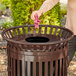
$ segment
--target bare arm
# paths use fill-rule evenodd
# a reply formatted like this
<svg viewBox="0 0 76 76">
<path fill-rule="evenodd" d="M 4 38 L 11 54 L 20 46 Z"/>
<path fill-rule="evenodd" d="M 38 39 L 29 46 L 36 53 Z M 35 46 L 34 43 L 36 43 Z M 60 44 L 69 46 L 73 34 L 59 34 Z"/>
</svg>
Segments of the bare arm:
<svg viewBox="0 0 76 76">
<path fill-rule="evenodd" d="M 35 14 L 38 14 L 39 17 L 46 12 L 53 8 L 59 1 L 60 0 L 45 0 L 44 2 L 38 11 L 33 11 L 31 17 L 32 20 L 36 19 L 34 17 Z"/>
<path fill-rule="evenodd" d="M 60 0 L 48 0 L 44 1 L 44 2 L 41 7 L 40 6 L 39 12 L 43 13 L 43 14 L 53 8 L 59 1 Z"/>
</svg>

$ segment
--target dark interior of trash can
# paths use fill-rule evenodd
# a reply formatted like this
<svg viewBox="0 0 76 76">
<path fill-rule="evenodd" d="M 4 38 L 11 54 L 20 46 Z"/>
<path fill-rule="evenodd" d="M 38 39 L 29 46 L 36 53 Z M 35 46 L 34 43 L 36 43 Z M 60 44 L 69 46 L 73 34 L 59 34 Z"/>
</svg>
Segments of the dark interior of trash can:
<svg viewBox="0 0 76 76">
<path fill-rule="evenodd" d="M 49 41 L 49 38 L 45 37 L 35 36 L 33 37 L 29 37 L 25 39 L 27 42 L 36 43 L 44 43 Z"/>
</svg>

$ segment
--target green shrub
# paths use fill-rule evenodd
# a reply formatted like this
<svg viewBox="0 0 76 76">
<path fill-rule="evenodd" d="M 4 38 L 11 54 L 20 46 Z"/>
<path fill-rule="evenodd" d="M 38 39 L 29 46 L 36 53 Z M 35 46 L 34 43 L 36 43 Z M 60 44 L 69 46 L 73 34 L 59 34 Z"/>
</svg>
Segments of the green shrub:
<svg viewBox="0 0 76 76">
<path fill-rule="evenodd" d="M 75 55 L 76 57 L 76 53 L 75 51 Z"/>
<path fill-rule="evenodd" d="M 3 3 L 0 7 L 0 15 L 2 15 L 3 14 L 5 9 L 6 9 L 6 7 Z"/>
<path fill-rule="evenodd" d="M 0 0 L 1 5 L 5 5 L 6 9 L 8 7 L 10 7 L 10 3 L 11 5 L 10 0 Z"/>
<path fill-rule="evenodd" d="M 67 14 L 67 5 L 65 4 L 61 4 L 61 10 L 60 11 L 63 16 Z"/>
<path fill-rule="evenodd" d="M 13 22 L 13 26 L 16 26 L 30 24 L 34 24 L 34 23 L 33 19 L 32 21 L 30 17 L 32 12 L 32 11 L 37 10 L 39 9 L 42 4 L 44 0 L 11 0 L 11 7 Z M 39 24 L 50 24 L 48 25 L 52 24 L 50 25 L 56 25 L 61 26 L 61 16 L 59 2 L 53 9 L 47 12 L 42 16 L 40 17 L 41 23 Z"/>
<path fill-rule="evenodd" d="M 10 4 L 11 6 L 10 0 L 0 0 L 0 15 L 4 14 L 5 9 L 10 7 Z"/>
<path fill-rule="evenodd" d="M 12 27 L 12 22 L 5 22 L 2 24 L 2 28 L 6 28 L 5 29 Z"/>
<path fill-rule="evenodd" d="M 7 8 L 6 7 L 3 3 L 0 7 L 0 10 L 3 11 Z"/>
</svg>

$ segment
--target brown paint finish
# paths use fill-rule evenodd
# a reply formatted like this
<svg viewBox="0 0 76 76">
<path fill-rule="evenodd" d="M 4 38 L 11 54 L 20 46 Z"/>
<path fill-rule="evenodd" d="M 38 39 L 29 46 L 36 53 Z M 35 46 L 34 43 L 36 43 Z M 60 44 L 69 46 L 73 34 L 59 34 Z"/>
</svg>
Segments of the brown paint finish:
<svg viewBox="0 0 76 76">
<path fill-rule="evenodd" d="M 2 34 L 3 38 L 7 41 L 8 45 L 7 44 L 8 60 L 8 76 L 67 76 L 67 72 L 68 56 L 68 41 L 73 38 L 74 35 L 73 34 L 71 31 L 65 28 L 60 27 L 56 26 L 48 25 L 40 25 L 37 33 L 36 30 L 34 27 L 34 25 L 23 25 L 25 26 L 20 26 L 14 27 L 4 30 Z M 45 37 L 49 39 L 49 40 L 50 41 L 37 43 L 31 42 L 26 41 L 26 38 L 33 37 L 37 37 L 37 36 L 41 37 Z M 44 26 L 45 28 L 44 33 L 42 33 L 42 30 L 41 30 Z M 31 32 L 31 27 L 33 30 L 33 32 Z M 47 35 L 47 31 L 49 32 Z M 49 27 L 49 31 L 48 29 Z M 29 32 L 26 32 L 27 31 Z"/>
</svg>

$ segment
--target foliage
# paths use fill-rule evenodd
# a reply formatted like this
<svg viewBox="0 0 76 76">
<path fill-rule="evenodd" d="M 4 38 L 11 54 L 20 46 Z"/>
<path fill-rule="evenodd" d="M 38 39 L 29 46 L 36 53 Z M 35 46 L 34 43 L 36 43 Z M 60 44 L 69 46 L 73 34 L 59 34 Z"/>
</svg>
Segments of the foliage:
<svg viewBox="0 0 76 76">
<path fill-rule="evenodd" d="M 3 3 L 3 5 L 0 5 L 0 10 L 3 11 L 7 8 L 6 7 Z"/>
<path fill-rule="evenodd" d="M 5 9 L 6 9 L 5 5 L 3 4 L 4 5 L 0 5 L 0 15 L 2 15 L 3 14 Z"/>
<path fill-rule="evenodd" d="M 76 53 L 75 51 L 75 55 L 76 57 Z"/>
<path fill-rule="evenodd" d="M 0 0 L 0 15 L 4 14 L 5 9 L 10 7 L 10 3 L 11 5 L 10 0 Z"/>
<path fill-rule="evenodd" d="M 33 24 L 34 23 L 33 20 L 32 21 L 30 17 L 32 12 L 32 11 L 37 10 L 39 9 L 42 4 L 44 0 L 11 0 L 11 7 L 13 22 L 13 26 L 16 26 L 28 24 Z M 40 17 L 41 23 L 39 24 L 50 24 L 48 25 L 52 24 L 50 25 L 56 25 L 61 26 L 61 18 L 60 9 L 59 2 L 53 9 L 47 12 L 42 16 Z"/>
<path fill-rule="evenodd" d="M 6 28 L 5 29 L 12 27 L 12 22 L 5 22 L 2 24 L 2 28 Z"/>
<path fill-rule="evenodd" d="M 47 24 L 51 25 L 49 24 L 54 25 L 62 26 L 61 25 L 61 19 L 62 17 L 61 16 L 59 2 L 58 4 L 53 7 L 55 8 L 53 8 L 49 11 L 44 14 L 42 18 L 42 20 L 43 18 L 42 23 Z"/>
<path fill-rule="evenodd" d="M 10 3 L 11 5 L 10 0 L 0 0 L 0 4 L 3 5 L 5 5 L 6 9 L 8 7 L 10 7 Z"/>
<path fill-rule="evenodd" d="M 61 10 L 60 11 L 63 16 L 67 14 L 67 6 L 68 5 L 64 4 L 59 5 L 61 6 Z"/>
</svg>

